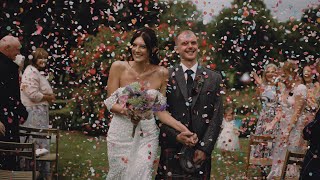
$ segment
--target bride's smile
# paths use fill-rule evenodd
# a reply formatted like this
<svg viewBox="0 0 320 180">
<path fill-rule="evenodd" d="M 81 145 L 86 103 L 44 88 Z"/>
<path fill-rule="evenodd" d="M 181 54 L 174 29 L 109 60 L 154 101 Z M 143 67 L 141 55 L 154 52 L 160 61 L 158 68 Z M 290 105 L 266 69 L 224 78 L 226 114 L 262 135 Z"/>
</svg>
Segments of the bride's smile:
<svg viewBox="0 0 320 180">
<path fill-rule="evenodd" d="M 149 62 L 149 53 L 146 45 L 142 37 L 139 37 L 135 39 L 132 45 L 132 52 L 133 60 L 138 63 L 145 63 Z"/>
</svg>

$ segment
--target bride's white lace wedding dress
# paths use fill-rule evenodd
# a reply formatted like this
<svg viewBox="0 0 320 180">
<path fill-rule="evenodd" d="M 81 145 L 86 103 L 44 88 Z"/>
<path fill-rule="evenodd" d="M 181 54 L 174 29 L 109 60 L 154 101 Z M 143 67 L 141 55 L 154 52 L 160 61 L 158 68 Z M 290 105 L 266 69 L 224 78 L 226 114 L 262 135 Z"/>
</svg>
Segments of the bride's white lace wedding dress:
<svg viewBox="0 0 320 180">
<path fill-rule="evenodd" d="M 133 125 L 128 117 L 117 114 L 114 114 L 110 124 L 107 139 L 108 151 L 109 171 L 107 177 L 108 180 L 130 180 L 135 179 L 144 180 L 148 180 L 152 179 L 152 171 L 155 158 L 157 153 L 158 143 L 159 129 L 156 123 L 154 116 L 150 119 L 141 120 L 137 126 L 134 137 L 132 137 Z M 123 92 L 124 87 L 119 88 L 108 98 L 104 102 L 108 109 L 110 110 L 114 104 L 119 102 L 118 96 L 119 98 Z M 152 97 L 152 101 L 158 101 L 154 103 L 166 104 L 166 98 L 157 90 L 151 89 L 146 92 Z"/>
</svg>

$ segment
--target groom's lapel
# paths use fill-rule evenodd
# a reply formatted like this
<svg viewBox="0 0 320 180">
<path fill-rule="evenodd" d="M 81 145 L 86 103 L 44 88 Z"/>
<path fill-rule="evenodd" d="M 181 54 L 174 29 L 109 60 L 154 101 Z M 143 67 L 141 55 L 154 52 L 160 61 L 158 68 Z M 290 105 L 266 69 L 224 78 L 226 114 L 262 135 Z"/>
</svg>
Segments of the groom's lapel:
<svg viewBox="0 0 320 180">
<path fill-rule="evenodd" d="M 186 102 L 188 101 L 188 94 L 187 89 L 186 82 L 183 70 L 182 71 L 182 67 L 183 66 L 180 65 L 176 66 L 174 73 L 175 71 L 175 77 L 180 90 L 182 94 L 183 95 Z"/>
<path fill-rule="evenodd" d="M 194 80 L 192 94 L 192 104 L 191 108 L 193 108 L 198 98 L 204 84 L 204 80 L 205 80 L 204 76 L 204 72 L 205 72 L 203 67 L 199 65 L 197 71 L 196 70 L 196 75 Z"/>
</svg>

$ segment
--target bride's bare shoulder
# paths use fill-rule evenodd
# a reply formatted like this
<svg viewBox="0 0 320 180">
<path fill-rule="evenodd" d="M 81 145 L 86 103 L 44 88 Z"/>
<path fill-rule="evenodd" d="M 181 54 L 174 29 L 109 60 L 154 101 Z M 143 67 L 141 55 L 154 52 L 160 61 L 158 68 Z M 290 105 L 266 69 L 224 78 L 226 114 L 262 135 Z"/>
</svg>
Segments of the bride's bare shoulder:
<svg viewBox="0 0 320 180">
<path fill-rule="evenodd" d="M 157 72 L 161 75 L 159 76 L 166 77 L 168 76 L 168 69 L 162 66 L 158 66 L 157 68 Z"/>
<path fill-rule="evenodd" d="M 160 74 L 168 74 L 168 69 L 162 66 L 156 65 L 154 65 L 155 72 L 156 72 Z"/>
<path fill-rule="evenodd" d="M 127 61 L 116 61 L 112 63 L 111 68 L 117 70 L 124 70 L 126 67 L 128 63 Z"/>
</svg>

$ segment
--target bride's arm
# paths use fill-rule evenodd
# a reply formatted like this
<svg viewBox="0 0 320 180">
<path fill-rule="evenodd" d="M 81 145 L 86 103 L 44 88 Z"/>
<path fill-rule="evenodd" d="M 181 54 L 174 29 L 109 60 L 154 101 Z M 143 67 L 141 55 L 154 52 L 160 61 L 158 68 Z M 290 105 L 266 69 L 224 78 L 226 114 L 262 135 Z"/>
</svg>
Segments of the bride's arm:
<svg viewBox="0 0 320 180">
<path fill-rule="evenodd" d="M 181 123 L 182 122 L 178 121 L 172 117 L 169 113 L 170 112 L 164 111 L 160 111 L 155 113 L 157 117 L 158 117 L 161 122 L 175 129 L 180 132 L 190 132 L 188 128 Z"/>
<path fill-rule="evenodd" d="M 120 77 L 121 73 L 118 72 L 124 72 L 125 67 L 121 61 L 114 61 L 116 62 L 112 63 L 107 84 L 108 99 L 120 86 Z M 117 103 L 111 103 L 113 104 L 109 105 L 113 107 L 108 107 L 109 110 L 114 113 L 125 115 L 127 115 L 127 109 L 119 104 Z"/>
</svg>

